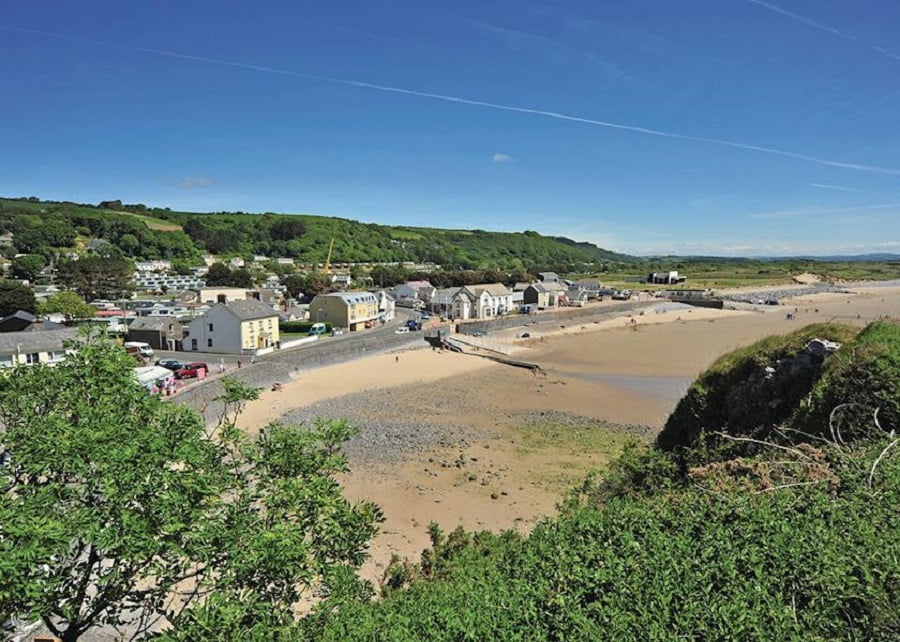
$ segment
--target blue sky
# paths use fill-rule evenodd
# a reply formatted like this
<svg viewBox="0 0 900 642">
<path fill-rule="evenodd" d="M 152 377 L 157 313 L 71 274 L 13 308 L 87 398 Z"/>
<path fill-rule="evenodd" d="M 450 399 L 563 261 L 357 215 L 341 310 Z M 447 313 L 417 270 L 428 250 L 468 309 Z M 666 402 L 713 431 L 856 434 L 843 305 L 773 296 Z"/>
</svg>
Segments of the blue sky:
<svg viewBox="0 0 900 642">
<path fill-rule="evenodd" d="M 64 2 L 0 0 L 0 171 L 0 194 L 89 202 L 115 198 L 177 209 L 315 213 L 388 224 L 537 232 L 565 236 L 632 253 L 759 255 L 900 252 L 900 4 L 881 0 L 756 0 L 508 1 L 428 3 L 399 0 L 316 2 L 159 1 L 143 3 L 102 0 Z"/>
</svg>

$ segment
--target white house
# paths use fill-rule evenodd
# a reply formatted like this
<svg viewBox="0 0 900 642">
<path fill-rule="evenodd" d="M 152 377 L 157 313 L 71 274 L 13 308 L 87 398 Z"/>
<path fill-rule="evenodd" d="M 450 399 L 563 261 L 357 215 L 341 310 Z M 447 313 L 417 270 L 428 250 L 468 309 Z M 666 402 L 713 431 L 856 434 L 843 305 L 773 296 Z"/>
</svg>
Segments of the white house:
<svg viewBox="0 0 900 642">
<path fill-rule="evenodd" d="M 430 306 L 431 311 L 442 316 L 451 318 L 464 320 L 472 317 L 472 301 L 470 293 L 463 293 L 463 288 L 458 287 L 437 290 L 431 300 Z"/>
<path fill-rule="evenodd" d="M 470 292 L 473 296 L 474 313 L 472 317 L 482 319 L 506 315 L 513 310 L 513 301 L 512 292 L 504 285 L 500 283 L 464 286 L 463 290 Z"/>
<path fill-rule="evenodd" d="M 258 349 L 280 345 L 279 322 L 278 313 L 271 307 L 254 299 L 249 299 L 215 304 L 203 315 L 194 319 L 187 327 L 187 335 L 182 343 L 183 350 L 230 354 L 239 354 L 250 353 Z"/>
<path fill-rule="evenodd" d="M 64 360 L 69 351 L 63 344 L 78 337 L 78 328 L 66 328 L 62 329 L 27 332 L 10 332 L 0 334 L 0 368 L 24 364 L 28 365 L 43 364 L 56 364 Z"/>
<path fill-rule="evenodd" d="M 404 285 L 415 292 L 415 296 L 424 302 L 429 303 L 437 290 L 428 280 L 417 280 L 415 281 L 407 281 Z"/>
<path fill-rule="evenodd" d="M 374 293 L 376 297 L 378 304 L 379 315 L 384 322 L 392 321 L 395 316 L 395 301 L 385 290 L 381 290 Z"/>
</svg>

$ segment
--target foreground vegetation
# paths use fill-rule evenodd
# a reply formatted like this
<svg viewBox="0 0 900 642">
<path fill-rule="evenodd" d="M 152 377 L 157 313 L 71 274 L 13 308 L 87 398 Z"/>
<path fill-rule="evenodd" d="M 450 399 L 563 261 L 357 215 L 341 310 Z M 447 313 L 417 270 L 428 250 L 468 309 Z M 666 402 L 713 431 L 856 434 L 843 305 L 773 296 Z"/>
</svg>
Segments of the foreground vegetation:
<svg viewBox="0 0 900 642">
<path fill-rule="evenodd" d="M 235 411 L 257 392 L 225 379 L 222 418 L 210 429 L 196 413 L 147 394 L 133 379 L 133 361 L 109 341 L 94 339 L 80 346 L 77 353 L 58 366 L 21 367 L 0 377 L 0 451 L 10 455 L 0 466 L 0 623 L 15 615 L 25 622 L 37 620 L 65 642 L 72 642 L 103 625 L 119 628 L 125 637 L 146 638 L 164 615 L 177 629 L 218 628 L 233 616 L 249 634 L 292 622 L 292 605 L 315 592 L 326 606 L 348 599 L 364 599 L 369 589 L 354 576 L 381 514 L 369 503 L 350 504 L 333 477 L 346 468 L 339 446 L 353 433 L 342 421 L 322 422 L 310 427 L 272 425 L 251 441 L 234 426 Z"/>
<path fill-rule="evenodd" d="M 433 546 L 417 565 L 397 563 L 387 574 L 382 602 L 348 605 L 328 619 L 303 621 L 301 637 L 320 640 L 508 639 L 537 640 L 708 639 L 727 640 L 885 640 L 900 637 L 900 529 L 895 516 L 900 494 L 900 457 L 897 452 L 900 367 L 900 325 L 878 322 L 856 336 L 855 329 L 831 325 L 815 326 L 726 355 L 694 384 L 668 423 L 657 447 L 628 449 L 602 482 L 589 480 L 564 504 L 560 518 L 544 520 L 530 535 L 453 532 L 448 536 L 432 527 Z M 804 359 L 809 338 L 829 338 L 846 342 L 836 354 Z M 851 404 L 852 414 L 832 413 L 836 403 Z"/>
</svg>

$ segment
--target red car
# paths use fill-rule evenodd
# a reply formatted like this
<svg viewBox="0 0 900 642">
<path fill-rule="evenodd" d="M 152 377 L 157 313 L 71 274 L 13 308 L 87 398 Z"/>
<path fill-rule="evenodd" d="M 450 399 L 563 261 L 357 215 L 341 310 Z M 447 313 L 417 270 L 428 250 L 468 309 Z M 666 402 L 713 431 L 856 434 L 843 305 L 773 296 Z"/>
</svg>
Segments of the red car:
<svg viewBox="0 0 900 642">
<path fill-rule="evenodd" d="M 185 365 L 174 372 L 176 378 L 181 379 L 197 377 L 200 370 L 204 370 L 207 374 L 209 372 L 209 368 L 207 364 L 203 362 L 192 362 Z"/>
</svg>

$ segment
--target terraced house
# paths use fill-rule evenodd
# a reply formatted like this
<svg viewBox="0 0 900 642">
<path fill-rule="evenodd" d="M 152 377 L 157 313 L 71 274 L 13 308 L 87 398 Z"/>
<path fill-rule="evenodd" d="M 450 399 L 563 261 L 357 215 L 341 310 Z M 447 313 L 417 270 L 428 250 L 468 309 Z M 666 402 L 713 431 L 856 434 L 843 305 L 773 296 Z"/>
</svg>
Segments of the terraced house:
<svg viewBox="0 0 900 642">
<path fill-rule="evenodd" d="M 361 291 L 357 292 L 329 293 L 316 296 L 309 305 L 310 319 L 315 322 L 324 322 L 336 327 L 345 327 L 352 331 L 360 330 L 380 322 L 381 318 L 378 299 L 373 293 Z"/>
</svg>

